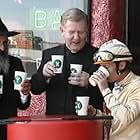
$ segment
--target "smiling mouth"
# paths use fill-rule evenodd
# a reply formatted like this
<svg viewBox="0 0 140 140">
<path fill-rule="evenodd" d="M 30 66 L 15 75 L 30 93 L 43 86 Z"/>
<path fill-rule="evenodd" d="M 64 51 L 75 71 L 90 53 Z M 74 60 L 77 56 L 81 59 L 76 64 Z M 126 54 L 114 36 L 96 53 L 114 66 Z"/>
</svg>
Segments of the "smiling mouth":
<svg viewBox="0 0 140 140">
<path fill-rule="evenodd" d="M 73 42 L 72 44 L 76 45 L 81 43 L 79 42 Z"/>
</svg>

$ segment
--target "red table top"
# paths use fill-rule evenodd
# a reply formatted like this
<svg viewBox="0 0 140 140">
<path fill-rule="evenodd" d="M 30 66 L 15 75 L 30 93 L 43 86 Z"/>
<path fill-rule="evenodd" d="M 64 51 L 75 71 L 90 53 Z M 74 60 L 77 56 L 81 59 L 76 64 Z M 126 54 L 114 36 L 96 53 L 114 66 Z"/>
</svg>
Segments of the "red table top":
<svg viewBox="0 0 140 140">
<path fill-rule="evenodd" d="M 0 120 L 0 124 L 8 124 L 16 122 L 24 122 L 25 120 L 25 122 L 29 121 L 27 122 L 34 121 L 56 121 L 54 120 L 58 121 L 71 120 L 104 120 L 102 121 L 107 120 L 112 120 L 113 118 L 113 117 L 108 115 L 94 116 L 85 116 L 69 115 L 47 115 L 45 116 L 29 116 L 17 117 L 6 119 L 4 119 Z"/>
<path fill-rule="evenodd" d="M 7 132 L 8 136 L 8 140 L 25 140 L 29 139 L 32 140 L 102 140 L 104 135 L 103 128 L 104 123 L 103 125 L 105 119 L 112 119 L 112 116 L 93 116 L 95 117 L 89 116 L 58 116 L 48 115 L 47 116 L 43 116 L 23 117 L 18 117 L 5 120 L 5 123 L 9 124 L 8 125 L 8 130 Z"/>
</svg>

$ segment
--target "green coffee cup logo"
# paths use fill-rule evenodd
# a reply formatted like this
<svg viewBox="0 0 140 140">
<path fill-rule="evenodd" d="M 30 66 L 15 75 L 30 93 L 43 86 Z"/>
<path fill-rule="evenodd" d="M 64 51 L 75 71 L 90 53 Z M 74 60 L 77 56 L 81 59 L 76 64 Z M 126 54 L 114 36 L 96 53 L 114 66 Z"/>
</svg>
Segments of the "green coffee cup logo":
<svg viewBox="0 0 140 140">
<path fill-rule="evenodd" d="M 60 60 L 58 59 L 57 58 L 54 62 L 55 68 L 60 68 L 62 64 Z"/>
<path fill-rule="evenodd" d="M 77 70 L 75 68 L 71 68 L 71 72 L 72 74 L 77 73 Z"/>
<path fill-rule="evenodd" d="M 18 85 L 22 83 L 22 77 L 19 75 L 18 74 L 15 78 L 15 83 Z"/>
<path fill-rule="evenodd" d="M 77 110 L 81 110 L 82 106 L 82 103 L 80 101 L 76 101 L 75 106 L 76 111 Z"/>
</svg>

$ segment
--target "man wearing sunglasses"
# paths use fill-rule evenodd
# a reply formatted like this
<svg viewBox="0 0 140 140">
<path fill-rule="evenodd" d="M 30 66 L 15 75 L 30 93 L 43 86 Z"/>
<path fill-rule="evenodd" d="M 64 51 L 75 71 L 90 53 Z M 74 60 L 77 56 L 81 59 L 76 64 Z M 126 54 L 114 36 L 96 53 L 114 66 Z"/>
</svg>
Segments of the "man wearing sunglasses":
<svg viewBox="0 0 140 140">
<path fill-rule="evenodd" d="M 109 73 L 109 77 L 107 79 L 103 74 L 97 73 L 95 72 L 90 78 L 90 83 L 92 84 L 93 80 L 98 86 L 98 87 L 104 98 L 104 100 L 108 109 L 110 110 L 111 114 L 114 118 L 112 122 L 111 140 L 140 140 L 140 76 L 137 75 L 133 72 L 132 71 L 130 66 L 133 60 L 132 54 L 131 53 L 127 46 L 123 43 L 115 39 L 113 39 L 103 44 L 99 49 L 97 53 L 95 53 L 93 58 L 95 63 L 103 66 L 108 69 Z M 112 90 L 110 89 L 108 85 L 110 83 L 114 83 L 114 86 Z"/>
<path fill-rule="evenodd" d="M 17 108 L 24 109 L 28 108 L 30 104 L 30 98 L 31 100 L 30 91 L 30 86 L 31 88 L 29 81 L 24 81 L 23 85 L 22 86 L 22 90 L 20 91 L 14 90 L 14 77 L 15 71 L 24 71 L 24 69 L 21 60 L 15 57 L 8 55 L 8 51 L 9 43 L 8 37 L 10 37 L 19 34 L 18 32 L 12 31 L 8 31 L 7 27 L 4 24 L 0 18 L 0 78 L 1 76 L 3 80 L 3 83 L 0 83 L 0 87 L 1 85 L 3 87 L 0 93 L 0 120 L 2 119 L 6 119 L 8 118 L 17 116 Z M 6 125 L 4 125 L 0 124 L 0 140 L 6 140 Z M 0 122 L 2 122 L 1 120 Z"/>
</svg>

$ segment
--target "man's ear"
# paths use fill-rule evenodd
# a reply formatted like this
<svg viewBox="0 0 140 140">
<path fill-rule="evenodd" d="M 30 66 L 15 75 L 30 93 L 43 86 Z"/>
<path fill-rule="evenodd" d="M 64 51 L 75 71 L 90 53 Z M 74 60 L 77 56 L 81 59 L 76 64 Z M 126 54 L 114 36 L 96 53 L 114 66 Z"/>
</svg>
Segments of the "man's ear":
<svg viewBox="0 0 140 140">
<path fill-rule="evenodd" d="M 61 36 L 64 37 L 64 31 L 63 26 L 60 26 Z"/>
<path fill-rule="evenodd" d="M 125 69 L 127 64 L 127 62 L 125 61 L 120 61 L 119 64 L 119 69 L 120 71 Z"/>
<path fill-rule="evenodd" d="M 63 32 L 63 28 L 61 24 L 60 29 L 60 31 Z"/>
</svg>

